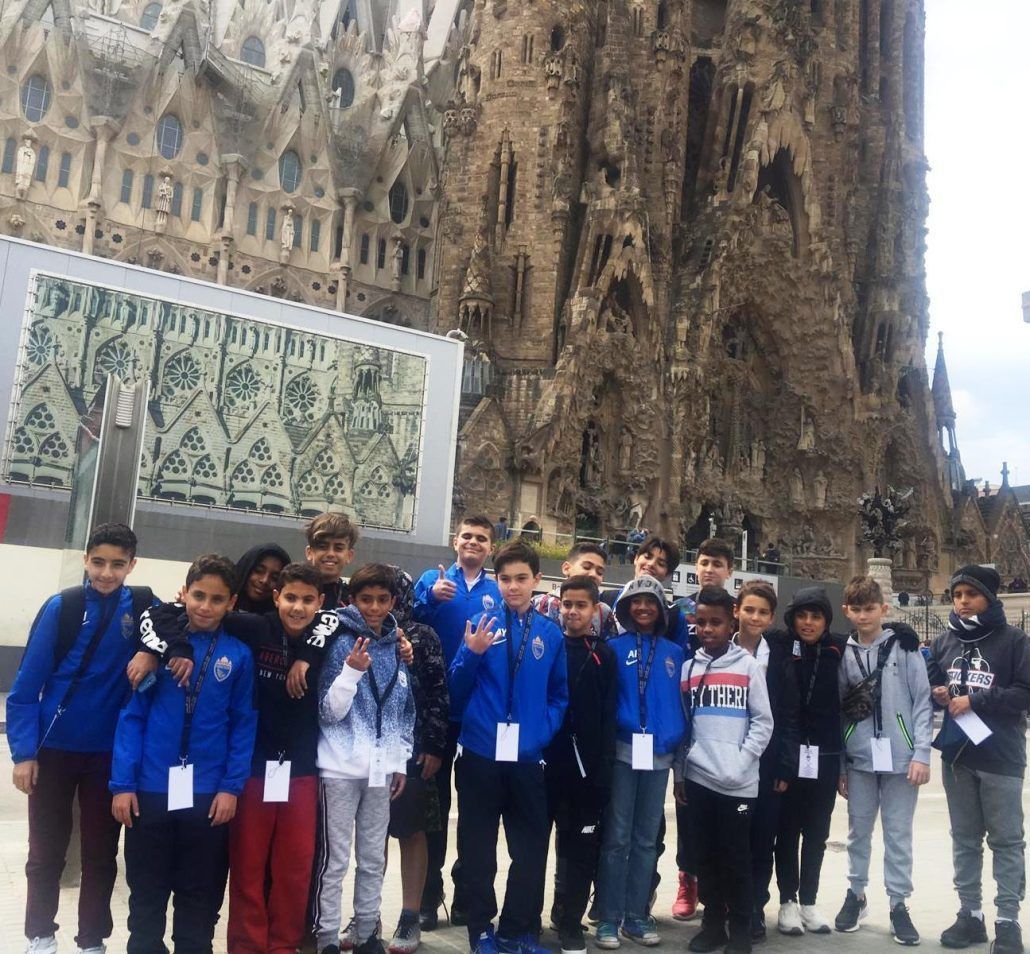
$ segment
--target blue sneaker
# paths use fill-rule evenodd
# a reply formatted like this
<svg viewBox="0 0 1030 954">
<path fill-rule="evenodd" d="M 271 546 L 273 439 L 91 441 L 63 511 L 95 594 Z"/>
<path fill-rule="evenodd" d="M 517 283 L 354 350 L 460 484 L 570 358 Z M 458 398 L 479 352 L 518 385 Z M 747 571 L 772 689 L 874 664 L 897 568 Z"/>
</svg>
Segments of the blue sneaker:
<svg viewBox="0 0 1030 954">
<path fill-rule="evenodd" d="M 497 936 L 497 950 L 502 954 L 549 954 L 548 950 L 540 945 L 536 937 L 531 934 L 525 934 L 512 938 Z"/>
<path fill-rule="evenodd" d="M 611 950 L 618 949 L 621 945 L 618 932 L 618 926 L 615 922 L 609 921 L 599 921 L 595 928 L 595 935 L 594 942 L 596 947 Z"/>
<path fill-rule="evenodd" d="M 624 920 L 621 930 L 622 935 L 638 944 L 645 946 L 654 946 L 660 943 L 661 938 L 657 931 L 656 920 L 652 917 L 639 917 L 627 916 Z"/>
<path fill-rule="evenodd" d="M 471 954 L 498 954 L 498 944 L 494 934 L 493 928 L 489 927 L 480 934 L 473 945 L 470 946 Z"/>
</svg>

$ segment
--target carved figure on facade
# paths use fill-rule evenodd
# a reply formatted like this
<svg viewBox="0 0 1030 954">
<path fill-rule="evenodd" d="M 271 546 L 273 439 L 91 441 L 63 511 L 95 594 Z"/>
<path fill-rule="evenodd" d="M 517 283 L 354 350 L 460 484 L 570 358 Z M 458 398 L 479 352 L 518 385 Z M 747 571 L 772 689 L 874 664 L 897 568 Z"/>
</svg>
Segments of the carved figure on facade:
<svg viewBox="0 0 1030 954">
<path fill-rule="evenodd" d="M 162 174 L 158 188 L 155 206 L 155 227 L 158 232 L 163 232 L 166 227 L 173 197 L 173 188 L 171 176 L 167 174 Z"/>
<path fill-rule="evenodd" d="M 24 198 L 29 189 L 36 166 L 37 156 L 33 144 L 36 140 L 34 135 L 30 133 L 23 136 L 21 143 L 17 151 L 15 169 L 15 186 L 16 194 L 19 199 Z"/>
<path fill-rule="evenodd" d="M 280 260 L 284 262 L 288 259 L 293 247 L 295 236 L 294 211 L 292 206 L 285 206 L 283 210 L 283 221 L 280 234 Z"/>
</svg>

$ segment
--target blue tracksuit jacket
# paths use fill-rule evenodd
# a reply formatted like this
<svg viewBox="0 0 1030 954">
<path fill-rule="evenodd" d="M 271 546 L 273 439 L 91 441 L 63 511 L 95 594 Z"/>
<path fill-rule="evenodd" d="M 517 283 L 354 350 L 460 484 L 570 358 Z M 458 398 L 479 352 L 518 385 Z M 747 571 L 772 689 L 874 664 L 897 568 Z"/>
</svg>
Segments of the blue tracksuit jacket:
<svg viewBox="0 0 1030 954">
<path fill-rule="evenodd" d="M 687 727 L 680 697 L 680 675 L 684 658 L 683 650 L 679 646 L 663 637 L 658 637 L 651 671 L 644 693 L 646 722 L 645 730 L 654 736 L 653 749 L 655 755 L 675 753 Z M 641 731 L 639 705 L 638 666 L 646 664 L 655 636 L 641 636 L 642 660 L 637 659 L 637 635 L 626 633 L 608 641 L 616 657 L 619 683 L 617 709 L 617 740 L 630 745 L 633 734 Z"/>
</svg>

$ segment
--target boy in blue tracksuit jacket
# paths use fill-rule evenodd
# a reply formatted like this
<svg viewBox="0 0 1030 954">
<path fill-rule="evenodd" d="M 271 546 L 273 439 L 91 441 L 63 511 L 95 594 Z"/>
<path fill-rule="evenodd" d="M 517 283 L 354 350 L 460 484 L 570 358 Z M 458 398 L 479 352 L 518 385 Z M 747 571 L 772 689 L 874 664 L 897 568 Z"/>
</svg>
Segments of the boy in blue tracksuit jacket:
<svg viewBox="0 0 1030 954">
<path fill-rule="evenodd" d="M 684 658 L 683 649 L 663 636 L 668 628 L 663 586 L 654 578 L 643 574 L 626 586 L 615 606 L 615 613 L 625 633 L 608 642 L 616 657 L 619 679 L 616 754 L 597 881 L 598 925 L 594 944 L 602 948 L 618 948 L 620 922 L 623 935 L 646 946 L 658 943 L 655 921 L 647 913 L 656 859 L 656 846 L 670 768 L 686 727 L 679 696 L 679 676 Z"/>
<path fill-rule="evenodd" d="M 128 954 L 147 954 L 163 950 L 168 897 L 174 893 L 173 938 L 177 952 L 209 952 L 228 874 L 228 825 L 249 774 L 258 718 L 254 703 L 254 664 L 249 648 L 223 630 L 222 621 L 235 604 L 235 566 L 225 558 L 211 555 L 199 557 L 188 570 L 181 622 L 183 637 L 193 648 L 194 668 L 186 685 L 181 687 L 171 673 L 162 669 L 150 690 L 135 693 L 120 715 L 116 734 L 110 785 L 114 817 L 126 826 L 125 857 L 129 889 Z"/>
<path fill-rule="evenodd" d="M 555 623 L 532 610 L 533 589 L 540 580 L 539 559 L 534 548 L 515 540 L 500 549 L 493 562 L 503 602 L 497 610 L 466 624 L 466 639 L 455 655 L 448 674 L 451 697 L 463 712 L 459 742 L 463 751 L 456 766 L 459 807 L 458 829 L 462 853 L 462 885 L 467 899 L 469 945 L 476 954 L 536 954 L 543 951 L 537 940 L 543 899 L 549 824 L 542 753 L 562 725 L 568 698 L 564 636 Z M 498 827 L 502 818 L 512 860 L 496 938 L 491 924 L 497 910 L 494 888 Z"/>
<path fill-rule="evenodd" d="M 415 584 L 413 616 L 416 621 L 432 627 L 438 634 L 444 655 L 445 665 L 449 668 L 464 639 L 466 623 L 481 614 L 490 614 L 500 609 L 502 599 L 496 582 L 484 569 L 494 541 L 494 528 L 487 516 L 465 515 L 452 541 L 457 560 L 447 569 L 441 565 L 422 574 Z M 420 913 L 420 923 L 423 930 L 434 930 L 438 923 L 438 909 L 444 897 L 442 870 L 447 851 L 448 825 L 442 825 L 440 831 L 426 833 L 428 863 Z M 461 709 L 451 697 L 450 722 L 440 766 L 433 778 L 437 791 L 441 818 L 447 818 L 451 803 L 451 778 L 461 720 Z M 455 883 L 451 906 L 452 920 L 457 921 L 467 906 L 460 884 L 461 844 L 452 873 Z"/>
<path fill-rule="evenodd" d="M 28 885 L 25 922 L 25 935 L 41 954 L 58 951 L 55 935 L 61 876 L 71 833 L 73 800 L 78 796 L 81 814 L 82 869 L 76 942 L 81 951 L 99 951 L 112 929 L 110 899 L 117 872 L 118 825 L 111 815 L 111 798 L 107 787 L 117 715 L 130 690 L 125 670 L 137 647 L 134 595 L 124 582 L 135 565 L 137 538 L 128 525 L 106 524 L 95 527 L 88 538 L 84 560 L 87 580 L 81 593 L 82 609 L 70 609 L 76 615 L 74 641 L 61 629 L 65 595 L 58 594 L 47 601 L 34 624 L 7 703 L 7 736 L 14 764 L 13 784 L 29 797 L 29 853 L 26 869 Z"/>
</svg>

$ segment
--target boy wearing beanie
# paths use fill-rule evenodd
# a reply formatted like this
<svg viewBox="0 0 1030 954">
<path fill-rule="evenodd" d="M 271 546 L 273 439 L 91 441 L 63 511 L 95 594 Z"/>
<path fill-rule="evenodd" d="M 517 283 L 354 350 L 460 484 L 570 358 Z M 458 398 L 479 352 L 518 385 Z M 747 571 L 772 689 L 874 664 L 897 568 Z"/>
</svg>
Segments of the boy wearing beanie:
<svg viewBox="0 0 1030 954">
<path fill-rule="evenodd" d="M 1026 711 L 1030 705 L 1030 642 L 1022 631 L 1007 624 L 1002 603 L 996 598 L 1001 579 L 993 568 L 971 565 L 960 568 L 951 579 L 952 610 L 947 630 L 935 640 L 927 667 L 935 704 L 946 710 L 942 730 L 933 743 L 942 753 L 944 785 L 951 825 L 954 879 L 961 906 L 956 922 L 940 936 L 943 947 L 960 948 L 988 941 L 982 906 L 983 839 L 986 835 L 993 857 L 997 915 L 993 954 L 1022 954 L 1023 947 L 1017 913 L 1025 891 L 1025 856 L 1021 797 L 1026 764 Z"/>
</svg>

